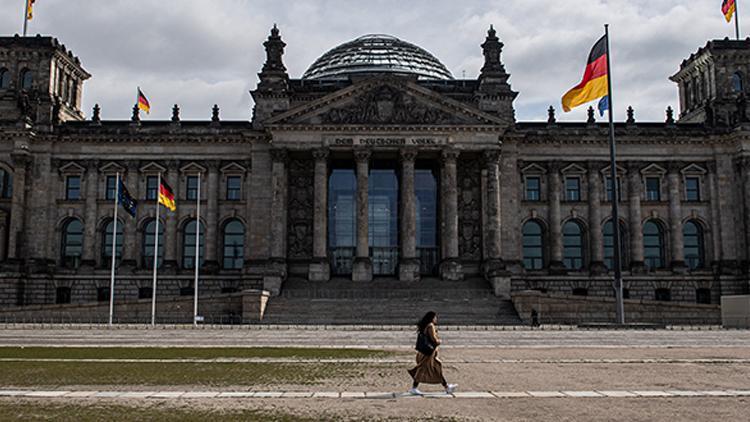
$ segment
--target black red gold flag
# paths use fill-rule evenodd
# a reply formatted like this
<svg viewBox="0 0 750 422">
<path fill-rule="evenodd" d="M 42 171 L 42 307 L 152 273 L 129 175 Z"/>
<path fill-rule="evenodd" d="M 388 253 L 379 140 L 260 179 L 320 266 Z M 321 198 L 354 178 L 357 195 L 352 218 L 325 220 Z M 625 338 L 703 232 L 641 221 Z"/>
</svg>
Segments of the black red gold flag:
<svg viewBox="0 0 750 422">
<path fill-rule="evenodd" d="M 608 54 L 607 47 L 607 38 L 606 35 L 599 39 L 590 52 L 582 81 L 576 86 L 567 92 L 562 98 L 562 104 L 564 112 L 569 112 L 574 108 L 582 104 L 607 96 L 608 90 L 608 67 L 607 58 Z"/>
</svg>

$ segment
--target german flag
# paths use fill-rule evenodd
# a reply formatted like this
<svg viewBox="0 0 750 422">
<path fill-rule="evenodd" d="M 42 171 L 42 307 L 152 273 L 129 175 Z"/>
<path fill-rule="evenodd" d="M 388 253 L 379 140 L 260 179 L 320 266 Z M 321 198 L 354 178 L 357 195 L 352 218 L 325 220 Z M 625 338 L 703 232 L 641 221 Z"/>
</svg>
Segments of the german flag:
<svg viewBox="0 0 750 422">
<path fill-rule="evenodd" d="M 722 13 L 723 13 L 725 17 L 727 22 L 731 21 L 733 16 L 736 11 L 736 1 L 734 0 L 723 0 L 722 7 Z"/>
<path fill-rule="evenodd" d="M 27 7 L 26 16 L 27 20 L 32 20 L 33 18 L 33 7 L 35 0 L 27 0 Z"/>
<path fill-rule="evenodd" d="M 569 112 L 575 107 L 608 95 L 608 58 L 607 39 L 606 34 L 595 44 L 590 53 L 582 82 L 567 92 L 562 98 L 562 104 L 564 112 Z"/>
<path fill-rule="evenodd" d="M 150 104 L 147 98 L 146 97 L 138 87 L 138 93 L 137 104 L 139 109 L 149 114 L 150 110 Z"/>
<path fill-rule="evenodd" d="M 158 202 L 163 205 L 171 211 L 176 211 L 175 197 L 172 188 L 164 181 L 162 179 L 159 187 Z"/>
</svg>

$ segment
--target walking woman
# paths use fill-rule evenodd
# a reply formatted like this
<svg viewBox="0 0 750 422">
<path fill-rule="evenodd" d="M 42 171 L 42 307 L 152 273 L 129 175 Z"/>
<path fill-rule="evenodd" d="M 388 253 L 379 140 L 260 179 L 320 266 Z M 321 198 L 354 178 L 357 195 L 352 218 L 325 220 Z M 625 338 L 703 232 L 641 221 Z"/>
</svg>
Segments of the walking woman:
<svg viewBox="0 0 750 422">
<path fill-rule="evenodd" d="M 417 366 L 407 371 L 413 379 L 412 387 L 409 392 L 415 395 L 420 395 L 423 393 L 418 389 L 419 383 L 436 384 L 440 384 L 444 387 L 447 394 L 451 394 L 456 388 L 458 384 L 448 384 L 442 373 L 442 364 L 438 357 L 438 351 L 437 349 L 441 342 L 437 334 L 437 314 L 431 311 L 426 313 L 422 319 L 417 323 L 418 333 L 416 349 L 417 351 L 416 360 Z"/>
</svg>

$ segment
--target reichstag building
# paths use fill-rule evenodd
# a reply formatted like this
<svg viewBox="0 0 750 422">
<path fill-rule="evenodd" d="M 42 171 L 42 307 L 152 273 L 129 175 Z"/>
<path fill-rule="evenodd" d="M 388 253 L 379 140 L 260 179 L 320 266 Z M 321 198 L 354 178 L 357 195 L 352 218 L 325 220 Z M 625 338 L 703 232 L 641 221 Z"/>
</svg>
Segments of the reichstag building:
<svg viewBox="0 0 750 422">
<path fill-rule="evenodd" d="M 407 284 L 486 282 L 487 290 L 503 298 L 520 289 L 580 296 L 612 297 L 613 230 L 622 232 L 625 298 L 717 304 L 721 295 L 747 293 L 750 232 L 750 118 L 747 107 L 750 71 L 750 40 L 712 40 L 680 64 L 671 78 L 679 93 L 679 111 L 666 108 L 663 121 L 641 122 L 631 108 L 625 121 L 616 123 L 619 178 L 610 180 L 607 125 L 590 110 L 587 122 L 557 122 L 552 107 L 547 121 L 517 122 L 513 103 L 517 96 L 502 60 L 503 44 L 492 27 L 477 52 L 485 61 L 477 78 L 457 79 L 429 51 L 389 35 L 366 35 L 326 51 L 299 79 L 289 76 L 284 64 L 285 43 L 275 26 L 264 43 L 266 55 L 246 121 L 224 121 L 217 106 L 207 121 L 182 121 L 178 105 L 169 121 L 141 120 L 136 108 L 130 121 L 102 120 L 98 106 L 86 116 L 80 107 L 85 81 L 90 77 L 81 61 L 54 37 L 0 37 L 0 305 L 83 304 L 108 300 L 113 236 L 117 238 L 116 301 L 191 295 L 195 259 L 196 199 L 201 174 L 200 261 L 201 295 L 227 295 L 248 289 L 266 289 L 272 302 L 292 279 L 312 284 L 346 280 L 359 287 L 385 278 Z M 116 233 L 112 233 L 116 173 L 139 201 L 136 219 L 121 210 Z M 159 173 L 175 191 L 177 211 L 162 210 L 157 234 L 154 203 Z M 153 236 L 160 236 L 158 292 L 152 292 Z M 620 222 L 609 219 L 612 200 L 620 202 Z"/>
</svg>

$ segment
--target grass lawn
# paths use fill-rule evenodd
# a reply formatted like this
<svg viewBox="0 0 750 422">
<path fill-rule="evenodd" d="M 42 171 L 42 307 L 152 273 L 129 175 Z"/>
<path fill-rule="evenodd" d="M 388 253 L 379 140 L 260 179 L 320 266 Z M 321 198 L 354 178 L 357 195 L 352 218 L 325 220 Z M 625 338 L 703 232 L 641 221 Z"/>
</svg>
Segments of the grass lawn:
<svg viewBox="0 0 750 422">
<path fill-rule="evenodd" d="M 0 347 L 0 358 L 18 358 L 33 359 L 47 358 L 70 359 L 190 359 L 233 358 L 296 358 L 319 359 L 349 358 L 353 359 L 362 358 L 379 358 L 392 356 L 393 353 L 380 350 L 319 348 L 195 348 L 173 347 L 149 347 L 125 348 L 117 347 L 95 348 L 65 347 Z"/>
</svg>

